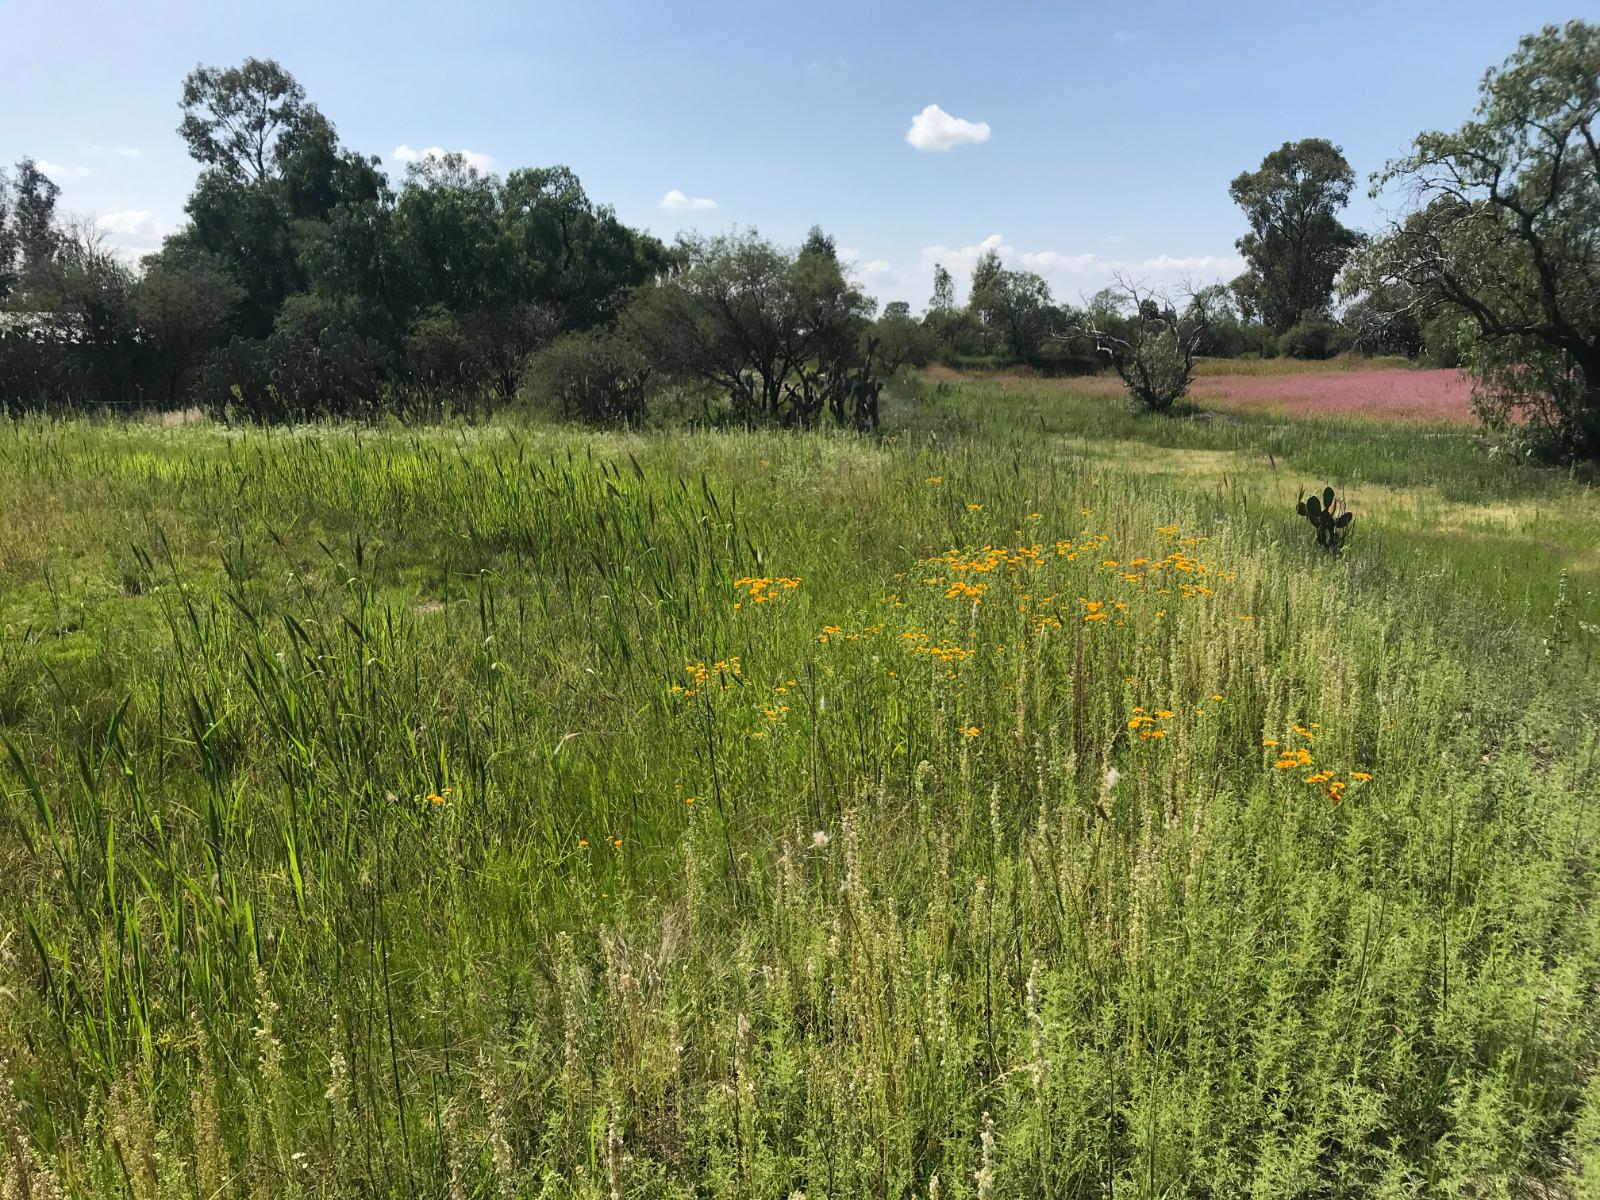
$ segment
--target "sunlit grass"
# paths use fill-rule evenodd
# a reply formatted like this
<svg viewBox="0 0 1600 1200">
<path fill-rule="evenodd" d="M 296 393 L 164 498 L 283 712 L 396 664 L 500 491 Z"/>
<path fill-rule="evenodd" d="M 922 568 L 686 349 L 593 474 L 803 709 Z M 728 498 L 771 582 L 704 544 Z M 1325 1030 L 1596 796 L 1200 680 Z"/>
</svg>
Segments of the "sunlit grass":
<svg viewBox="0 0 1600 1200">
<path fill-rule="evenodd" d="M 1496 1194 L 1568 1188 L 1595 1163 L 1596 908 L 1594 603 L 1579 572 L 1559 613 L 1559 566 L 1582 561 L 1594 498 L 1577 482 L 1486 461 L 1471 443 L 1309 427 L 1144 422 L 1105 405 L 983 386 L 904 396 L 891 440 L 700 432 L 636 436 L 535 429 L 256 433 L 26 423 L 0 433 L 0 500 L 16 517 L 0 536 L 0 711 L 8 824 L 0 840 L 0 1047 L 11 1089 L 7 1186 L 98 1196 L 792 1196 Z M 1357 511 L 1357 537 L 1341 560 L 1318 554 L 1291 506 L 1298 483 L 1336 482 Z"/>
</svg>

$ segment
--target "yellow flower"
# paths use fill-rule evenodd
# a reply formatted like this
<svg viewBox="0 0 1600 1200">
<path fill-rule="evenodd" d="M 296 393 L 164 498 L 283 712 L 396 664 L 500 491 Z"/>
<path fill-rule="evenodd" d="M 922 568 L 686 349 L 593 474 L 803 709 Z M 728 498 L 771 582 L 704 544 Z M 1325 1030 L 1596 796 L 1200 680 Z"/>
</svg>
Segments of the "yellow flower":
<svg viewBox="0 0 1600 1200">
<path fill-rule="evenodd" d="M 935 475 L 927 477 L 926 482 L 928 485 L 935 486 L 941 485 L 944 481 L 944 477 L 940 475 Z"/>
<path fill-rule="evenodd" d="M 427 797 L 428 802 L 435 805 L 443 805 L 445 801 L 444 797 L 436 792 Z"/>
<path fill-rule="evenodd" d="M 983 504 L 974 502 L 968 502 L 966 505 L 966 509 L 971 512 L 981 511 L 984 506 Z"/>
<path fill-rule="evenodd" d="M 1350 776 L 1354 779 L 1361 782 L 1366 782 L 1371 780 L 1372 776 L 1368 773 L 1360 771 L 1352 771 Z"/>
<path fill-rule="evenodd" d="M 1173 716 L 1173 712 L 1170 710 L 1158 710 L 1156 714 L 1157 717 L 1163 719 L 1168 719 Z"/>
<path fill-rule="evenodd" d="M 969 738 L 974 738 L 980 735 L 980 728 L 974 725 L 970 725 L 962 729 L 963 735 Z"/>
<path fill-rule="evenodd" d="M 588 839 L 580 838 L 577 844 L 581 847 L 587 847 L 589 844 Z"/>
</svg>

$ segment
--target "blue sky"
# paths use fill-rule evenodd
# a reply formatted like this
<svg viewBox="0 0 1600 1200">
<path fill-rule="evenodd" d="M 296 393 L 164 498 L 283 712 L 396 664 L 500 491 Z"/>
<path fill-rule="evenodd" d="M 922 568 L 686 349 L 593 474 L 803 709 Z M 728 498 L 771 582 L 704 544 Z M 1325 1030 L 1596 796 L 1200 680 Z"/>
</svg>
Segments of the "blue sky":
<svg viewBox="0 0 1600 1200">
<path fill-rule="evenodd" d="M 1469 115 L 1483 69 L 1506 58 L 1519 36 L 1547 22 L 1600 17 L 1595 5 L 1520 0 L 1166 3 L 764 3 L 748 0 L 685 4 L 618 2 L 428 4 L 334 0 L 266 4 L 7 0 L 0 13 L 0 162 L 30 154 L 49 165 L 69 211 L 98 216 L 112 240 L 136 254 L 178 224 L 196 169 L 175 131 L 181 78 L 198 63 L 230 65 L 250 55 L 278 58 L 336 125 L 345 144 L 382 157 L 393 179 L 404 174 L 396 149 L 464 149 L 490 157 L 494 170 L 564 162 L 578 172 L 591 196 L 660 235 L 749 225 L 791 244 L 818 222 L 854 257 L 860 277 L 879 298 L 925 301 L 935 258 L 963 274 L 982 244 L 998 245 L 1009 264 L 1040 270 L 1064 300 L 1094 291 L 1118 267 L 1150 279 L 1230 277 L 1242 219 L 1227 197 L 1228 180 L 1287 139 L 1324 135 L 1342 146 L 1364 183 L 1347 219 L 1368 228 L 1384 216 L 1365 196 L 1364 179 L 1422 128 L 1455 126 Z M 952 117 L 988 135 L 940 150 L 907 143 L 915 116 L 938 106 L 920 125 L 938 134 Z"/>
</svg>

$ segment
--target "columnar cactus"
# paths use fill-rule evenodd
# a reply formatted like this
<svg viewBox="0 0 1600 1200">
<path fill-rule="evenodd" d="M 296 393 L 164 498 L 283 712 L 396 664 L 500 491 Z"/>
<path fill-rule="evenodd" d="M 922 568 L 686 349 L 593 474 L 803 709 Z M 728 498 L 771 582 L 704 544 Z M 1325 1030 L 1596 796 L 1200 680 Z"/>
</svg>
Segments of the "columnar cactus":
<svg viewBox="0 0 1600 1200">
<path fill-rule="evenodd" d="M 1334 489 L 1328 485 L 1320 495 L 1302 496 L 1297 503 L 1297 513 L 1308 520 L 1316 530 L 1318 545 L 1332 552 L 1340 550 L 1349 537 L 1353 514 L 1348 511 L 1340 511 L 1344 506 L 1336 498 Z"/>
</svg>

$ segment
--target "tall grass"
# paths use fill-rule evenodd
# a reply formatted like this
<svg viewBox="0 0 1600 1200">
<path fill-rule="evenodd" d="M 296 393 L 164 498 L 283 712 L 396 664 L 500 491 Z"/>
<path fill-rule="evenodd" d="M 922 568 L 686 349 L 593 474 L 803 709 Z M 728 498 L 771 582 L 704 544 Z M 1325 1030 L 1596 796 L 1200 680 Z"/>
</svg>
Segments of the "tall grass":
<svg viewBox="0 0 1600 1200">
<path fill-rule="evenodd" d="M 1547 647 L 1546 608 L 1361 556 L 1328 562 L 1303 544 L 1295 515 L 1063 448 L 992 412 L 993 437 L 956 436 L 931 409 L 890 442 L 742 433 L 588 437 L 541 430 L 250 433 L 27 423 L 0 433 L 0 497 L 17 516 L 0 543 L 0 708 L 7 820 L 0 842 L 0 996 L 5 1188 L 28 1196 L 917 1196 L 1566 1194 L 1599 1171 L 1596 687 L 1583 632 Z"/>
</svg>

